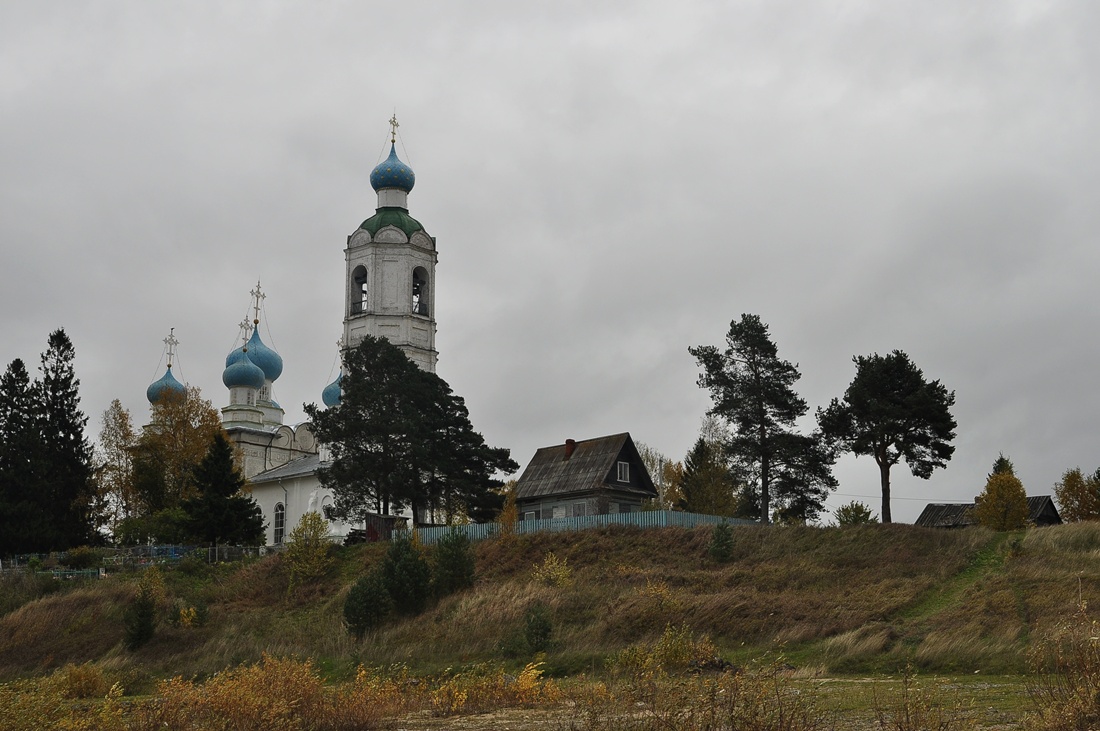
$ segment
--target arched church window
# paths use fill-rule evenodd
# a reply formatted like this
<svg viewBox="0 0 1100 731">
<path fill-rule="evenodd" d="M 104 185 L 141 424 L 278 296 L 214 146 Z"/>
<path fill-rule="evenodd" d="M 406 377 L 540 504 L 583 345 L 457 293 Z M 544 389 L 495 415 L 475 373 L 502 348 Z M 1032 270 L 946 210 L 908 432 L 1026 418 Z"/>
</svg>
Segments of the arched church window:
<svg viewBox="0 0 1100 731">
<path fill-rule="evenodd" d="M 412 313 L 418 315 L 429 316 L 428 290 L 428 278 L 426 270 L 422 267 L 414 268 L 412 284 Z"/>
<path fill-rule="evenodd" d="M 277 503 L 274 508 L 273 521 L 273 533 L 274 531 L 273 541 L 274 545 L 282 545 L 284 541 L 285 527 L 285 506 L 281 503 Z"/>
<path fill-rule="evenodd" d="M 354 269 L 352 274 L 353 284 L 352 296 L 350 300 L 351 314 L 360 314 L 365 311 L 367 296 L 367 271 L 364 266 L 360 265 Z"/>
</svg>

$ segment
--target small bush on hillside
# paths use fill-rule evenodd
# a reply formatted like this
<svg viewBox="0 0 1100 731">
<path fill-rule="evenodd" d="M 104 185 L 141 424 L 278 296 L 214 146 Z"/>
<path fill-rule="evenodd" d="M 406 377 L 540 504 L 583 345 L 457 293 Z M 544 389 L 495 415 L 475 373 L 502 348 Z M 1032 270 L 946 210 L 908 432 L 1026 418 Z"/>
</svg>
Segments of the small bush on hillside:
<svg viewBox="0 0 1100 731">
<path fill-rule="evenodd" d="M 209 617 L 209 607 L 203 602 L 190 602 L 179 598 L 171 608 L 168 617 L 169 623 L 176 627 L 187 629 L 205 626 Z"/>
<path fill-rule="evenodd" d="M 682 672 L 693 666 L 709 666 L 715 664 L 717 657 L 716 649 L 708 636 L 704 635 L 696 637 L 687 625 L 675 626 L 668 624 L 659 639 L 653 643 L 632 646 L 618 653 L 611 661 L 612 669 L 636 679 L 650 678 L 664 674 Z"/>
<path fill-rule="evenodd" d="M 839 527 L 848 526 L 878 523 L 878 518 L 874 515 L 869 507 L 862 503 L 857 501 L 852 501 L 849 503 L 841 506 L 834 511 L 834 517 Z"/>
<path fill-rule="evenodd" d="M 70 569 L 75 570 L 86 570 L 95 568 L 101 565 L 102 557 L 99 552 L 87 546 L 81 546 L 69 550 L 65 554 L 61 563 Z"/>
<path fill-rule="evenodd" d="M 436 546 L 435 553 L 434 582 L 436 595 L 442 597 L 463 589 L 473 586 L 475 578 L 475 560 L 470 541 L 465 534 L 452 530 L 445 535 Z"/>
<path fill-rule="evenodd" d="M 334 561 L 331 555 L 332 545 L 328 538 L 328 525 L 318 512 L 310 511 L 304 514 L 289 536 L 283 560 L 289 575 L 288 593 L 293 593 L 297 587 L 322 579 Z"/>
<path fill-rule="evenodd" d="M 712 559 L 720 563 L 725 563 L 729 561 L 732 555 L 733 545 L 733 535 L 731 526 L 727 522 L 723 522 L 714 526 L 711 532 L 710 542 L 708 548 L 708 552 Z"/>
<path fill-rule="evenodd" d="M 425 609 L 430 598 L 432 589 L 432 572 L 419 547 L 407 535 L 394 539 L 381 566 L 381 574 L 384 585 L 393 602 L 394 611 L 403 615 L 417 615 Z"/>
<path fill-rule="evenodd" d="M 567 559 L 558 559 L 554 552 L 548 552 L 541 564 L 534 564 L 533 577 L 537 582 L 554 587 L 565 587 L 572 583 L 572 569 L 568 565 Z"/>
<path fill-rule="evenodd" d="M 78 665 L 70 663 L 63 667 L 59 672 L 62 694 L 68 699 L 78 699 L 101 698 L 106 694 L 110 687 L 101 669 L 90 663 L 85 663 Z"/>
<path fill-rule="evenodd" d="M 349 591 L 343 609 L 345 623 L 350 633 L 361 640 L 365 633 L 381 625 L 393 611 L 393 601 L 386 587 L 380 572 L 375 571 L 358 579 Z"/>
<path fill-rule="evenodd" d="M 135 651 L 151 640 L 155 633 L 156 615 L 156 601 L 153 593 L 147 586 L 141 586 L 138 595 L 127 608 L 124 614 L 124 644 L 128 650 Z"/>
<path fill-rule="evenodd" d="M 553 632 L 553 626 L 548 608 L 541 604 L 536 604 L 527 610 L 524 622 L 524 639 L 528 652 L 533 653 L 546 652 L 550 648 Z"/>
</svg>

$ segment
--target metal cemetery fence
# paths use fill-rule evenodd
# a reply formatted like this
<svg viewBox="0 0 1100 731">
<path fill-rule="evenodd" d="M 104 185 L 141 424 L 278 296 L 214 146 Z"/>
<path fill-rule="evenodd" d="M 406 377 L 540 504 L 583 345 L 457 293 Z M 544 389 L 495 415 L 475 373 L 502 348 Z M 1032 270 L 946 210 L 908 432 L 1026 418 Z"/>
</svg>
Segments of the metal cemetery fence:
<svg viewBox="0 0 1100 731">
<path fill-rule="evenodd" d="M 755 521 L 674 511 L 647 511 L 641 512 L 516 521 L 515 534 L 578 531 L 611 525 L 626 525 L 644 528 L 679 527 L 691 528 L 701 525 L 713 525 L 725 522 L 731 525 L 758 525 Z M 420 542 L 425 545 L 434 544 L 451 531 L 456 531 L 463 534 L 472 541 L 488 538 L 498 534 L 501 527 L 497 522 L 465 525 L 423 527 L 414 529 Z M 406 532 L 395 532 L 394 536 L 405 535 Z"/>
</svg>

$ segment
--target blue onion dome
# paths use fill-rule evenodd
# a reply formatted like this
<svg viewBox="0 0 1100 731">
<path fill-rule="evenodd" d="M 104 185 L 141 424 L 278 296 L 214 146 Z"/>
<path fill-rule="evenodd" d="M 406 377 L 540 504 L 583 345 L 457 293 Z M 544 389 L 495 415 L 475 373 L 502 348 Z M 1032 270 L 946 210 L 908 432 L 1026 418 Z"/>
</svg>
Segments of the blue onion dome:
<svg viewBox="0 0 1100 731">
<path fill-rule="evenodd" d="M 341 389 L 342 373 L 340 373 L 334 381 L 323 389 L 322 394 L 322 401 L 326 407 L 334 407 L 339 405 L 341 401 Z"/>
<path fill-rule="evenodd" d="M 391 144 L 391 151 L 389 157 L 373 169 L 370 175 L 370 182 L 375 191 L 387 188 L 394 188 L 402 190 L 407 193 L 411 191 L 415 183 L 415 175 L 412 169 L 397 157 L 395 145 Z"/>
<path fill-rule="evenodd" d="M 186 388 L 173 375 L 171 371 L 171 366 L 169 365 L 164 376 L 150 385 L 147 390 L 147 398 L 150 404 L 154 404 L 161 400 L 168 393 L 174 393 L 186 395 Z"/>
<path fill-rule="evenodd" d="M 283 370 L 283 359 L 276 352 L 265 345 L 260 338 L 258 328 L 253 330 L 252 335 L 247 344 L 248 356 L 250 360 L 262 370 L 267 380 L 274 381 L 279 378 Z"/>
<path fill-rule="evenodd" d="M 222 375 L 223 384 L 228 388 L 243 387 L 258 389 L 264 386 L 265 380 L 265 373 L 250 360 L 250 353 L 246 352 L 246 348 L 237 348 L 227 359 L 227 366 Z"/>
</svg>

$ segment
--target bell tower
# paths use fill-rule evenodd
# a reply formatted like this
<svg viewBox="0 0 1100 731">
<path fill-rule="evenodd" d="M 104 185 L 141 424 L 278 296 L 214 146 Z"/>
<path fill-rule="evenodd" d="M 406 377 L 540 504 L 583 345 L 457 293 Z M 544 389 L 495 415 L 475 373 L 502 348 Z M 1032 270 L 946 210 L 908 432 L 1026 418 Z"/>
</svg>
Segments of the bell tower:
<svg viewBox="0 0 1100 731">
<path fill-rule="evenodd" d="M 397 119 L 391 118 L 391 148 L 388 158 L 374 168 L 370 175 L 370 182 L 377 195 L 377 210 L 348 237 L 346 250 L 346 300 L 343 343 L 348 347 L 355 347 L 365 335 L 385 338 L 402 349 L 411 360 L 424 370 L 435 372 L 437 357 L 435 346 L 435 267 L 437 259 L 436 242 L 408 212 L 407 198 L 415 183 L 415 176 L 411 168 L 399 159 L 396 152 Z"/>
</svg>

